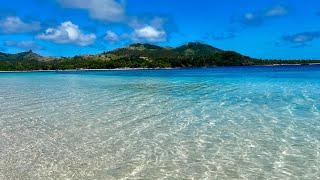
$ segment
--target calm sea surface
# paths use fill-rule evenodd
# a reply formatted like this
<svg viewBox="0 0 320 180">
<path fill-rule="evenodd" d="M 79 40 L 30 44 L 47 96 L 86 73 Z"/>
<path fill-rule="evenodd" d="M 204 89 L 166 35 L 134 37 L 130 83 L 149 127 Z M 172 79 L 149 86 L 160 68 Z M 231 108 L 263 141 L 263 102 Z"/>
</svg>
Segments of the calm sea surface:
<svg viewBox="0 0 320 180">
<path fill-rule="evenodd" d="M 278 66 L 274 67 L 239 67 L 196 69 L 154 70 L 102 71 L 46 72 L 28 73 L 0 73 L 0 179 L 125 179 L 307 179 L 314 180 L 320 178 L 320 66 Z"/>
</svg>

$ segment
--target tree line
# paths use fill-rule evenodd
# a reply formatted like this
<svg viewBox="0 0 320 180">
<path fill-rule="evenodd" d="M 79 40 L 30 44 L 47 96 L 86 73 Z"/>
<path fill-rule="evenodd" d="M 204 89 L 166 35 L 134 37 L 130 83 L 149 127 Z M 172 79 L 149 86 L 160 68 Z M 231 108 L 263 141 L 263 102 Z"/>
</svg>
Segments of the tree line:
<svg viewBox="0 0 320 180">
<path fill-rule="evenodd" d="M 231 51 L 227 51 L 224 53 L 220 53 L 213 56 L 208 55 L 190 56 L 181 56 L 173 58 L 167 57 L 165 56 L 162 58 L 155 59 L 138 57 L 139 56 L 122 57 L 118 59 L 108 60 L 103 59 L 95 57 L 87 57 L 77 56 L 70 58 L 64 58 L 58 59 L 51 61 L 39 61 L 35 60 L 19 61 L 0 61 L 0 71 L 20 71 L 43 70 L 56 70 L 79 69 L 104 69 L 127 68 L 158 68 L 191 67 L 199 67 L 222 66 L 237 66 L 260 65 L 287 64 L 303 64 L 320 63 L 320 60 L 261 60 L 255 59 L 245 56 L 239 54 Z"/>
</svg>

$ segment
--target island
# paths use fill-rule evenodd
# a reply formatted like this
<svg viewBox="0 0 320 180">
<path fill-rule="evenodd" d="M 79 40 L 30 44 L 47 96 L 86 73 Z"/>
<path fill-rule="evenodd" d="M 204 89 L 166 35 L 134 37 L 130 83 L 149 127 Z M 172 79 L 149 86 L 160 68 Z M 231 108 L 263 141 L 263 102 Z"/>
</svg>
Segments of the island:
<svg viewBox="0 0 320 180">
<path fill-rule="evenodd" d="M 147 44 L 137 43 L 110 51 L 92 55 L 79 55 L 72 57 L 45 57 L 30 51 L 15 54 L 1 53 L 0 51 L 0 71 L 22 71 L 45 70 L 54 70 L 99 69 L 135 68 L 178 68 L 203 67 L 226 66 L 243 66 L 266 65 L 301 65 L 320 64 L 320 60 L 280 60 L 258 59 L 249 57 L 233 51 L 227 51 L 205 44 L 198 42 L 191 42 L 175 48 L 169 47 L 163 47 L 151 44 Z"/>
</svg>

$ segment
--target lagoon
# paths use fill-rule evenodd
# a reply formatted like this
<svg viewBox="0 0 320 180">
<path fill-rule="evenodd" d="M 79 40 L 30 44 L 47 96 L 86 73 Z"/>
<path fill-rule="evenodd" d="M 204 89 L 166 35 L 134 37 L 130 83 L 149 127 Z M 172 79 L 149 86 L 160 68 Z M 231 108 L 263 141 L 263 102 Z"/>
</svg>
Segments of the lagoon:
<svg viewBox="0 0 320 180">
<path fill-rule="evenodd" d="M 320 65 L 310 66 L 267 66 L 148 70 L 76 71 L 0 73 L 0 179 L 308 179 L 312 180 L 320 178 Z"/>
</svg>

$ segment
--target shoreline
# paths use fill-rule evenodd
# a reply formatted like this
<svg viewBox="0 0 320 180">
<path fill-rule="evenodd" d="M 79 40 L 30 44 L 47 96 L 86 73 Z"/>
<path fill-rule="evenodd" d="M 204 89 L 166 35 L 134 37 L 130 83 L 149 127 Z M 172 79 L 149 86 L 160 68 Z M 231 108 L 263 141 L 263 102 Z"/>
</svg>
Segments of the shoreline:
<svg viewBox="0 0 320 180">
<path fill-rule="evenodd" d="M 0 73 L 15 73 L 19 72 L 24 73 L 31 72 L 57 72 L 74 71 L 118 71 L 135 70 L 163 70 L 178 69 L 182 69 L 180 68 L 115 68 L 113 69 L 73 69 L 57 70 L 35 70 L 19 71 L 0 71 Z"/>
<path fill-rule="evenodd" d="M 305 66 L 320 65 L 320 63 L 312 63 L 310 64 L 279 64 L 261 65 L 256 65 L 238 66 L 219 66 L 201 67 L 185 67 L 167 68 L 123 68 L 105 69 L 75 69 L 57 70 L 36 70 L 18 71 L 0 71 L 0 73 L 23 73 L 42 72 L 57 72 L 76 71 L 122 71 L 141 70 L 163 70 L 182 69 L 203 68 L 210 68 L 229 67 L 264 67 L 283 66 Z"/>
</svg>

